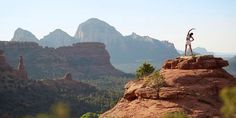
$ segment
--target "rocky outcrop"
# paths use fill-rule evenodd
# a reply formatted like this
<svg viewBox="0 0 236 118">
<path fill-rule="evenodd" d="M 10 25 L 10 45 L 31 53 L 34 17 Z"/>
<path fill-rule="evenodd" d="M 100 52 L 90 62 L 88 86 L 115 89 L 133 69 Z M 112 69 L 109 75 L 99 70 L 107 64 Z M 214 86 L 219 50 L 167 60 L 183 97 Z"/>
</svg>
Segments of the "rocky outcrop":
<svg viewBox="0 0 236 118">
<path fill-rule="evenodd" d="M 28 80 L 28 76 L 26 71 L 25 68 L 23 58 L 24 57 L 20 56 L 18 66 L 16 73 L 17 73 L 17 77 L 20 79 Z"/>
<path fill-rule="evenodd" d="M 119 101 L 115 107 L 101 115 L 101 118 L 116 117 L 125 118 L 129 117 L 130 118 L 158 118 L 167 113 L 172 112 L 181 111 L 186 113 L 189 117 L 196 118 L 204 118 L 221 117 L 220 110 L 222 104 L 219 95 L 220 90 L 225 87 L 232 86 L 236 86 L 236 79 L 222 68 L 226 66 L 228 62 L 220 58 L 216 58 L 212 56 L 198 56 L 196 57 L 179 57 L 174 60 L 170 60 L 165 63 L 159 73 L 162 76 L 156 76 L 156 82 L 160 88 L 148 86 L 147 81 L 151 81 L 155 80 L 154 76 L 156 72 L 148 76 L 143 79 L 138 80 L 134 80 L 127 83 L 125 87 L 125 92 L 123 98 Z M 188 65 L 183 67 L 178 65 L 180 65 L 184 63 L 188 63 Z M 164 81 L 160 81 L 160 77 L 164 77 Z M 199 65 L 194 65 L 193 63 L 197 63 Z"/>
<path fill-rule="evenodd" d="M 187 69 L 185 70 L 194 69 L 219 69 L 223 67 L 225 67 L 229 65 L 228 61 L 224 60 L 221 58 L 216 58 L 212 55 L 208 55 L 202 56 L 198 55 L 200 56 L 187 56 L 179 57 L 173 60 L 169 60 L 164 63 L 163 68 L 166 69 Z"/>
<path fill-rule="evenodd" d="M 34 35 L 30 32 L 26 30 L 19 28 L 15 31 L 13 38 L 12 37 L 11 41 L 24 42 L 39 42 L 39 40 L 34 36 L 36 35 Z"/>
</svg>

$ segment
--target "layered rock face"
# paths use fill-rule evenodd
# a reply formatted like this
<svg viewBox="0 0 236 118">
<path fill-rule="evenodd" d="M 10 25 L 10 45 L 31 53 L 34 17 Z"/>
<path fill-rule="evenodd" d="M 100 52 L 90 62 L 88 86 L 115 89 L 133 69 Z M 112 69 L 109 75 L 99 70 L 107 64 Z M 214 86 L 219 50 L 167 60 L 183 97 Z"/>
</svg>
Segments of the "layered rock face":
<svg viewBox="0 0 236 118">
<path fill-rule="evenodd" d="M 119 101 L 115 107 L 101 115 L 102 118 L 114 117 L 125 118 L 158 118 L 162 116 L 167 113 L 179 111 L 186 113 L 189 117 L 196 118 L 206 118 L 221 117 L 220 110 L 222 104 L 219 95 L 220 90 L 225 87 L 232 86 L 236 86 L 236 78 L 235 78 L 224 70 L 222 67 L 227 66 L 228 62 L 220 58 L 216 58 L 212 56 L 199 56 L 195 57 L 180 57 L 173 60 L 166 61 L 159 73 L 164 78 L 163 82 L 159 81 L 161 80 L 156 81 L 162 84 L 157 87 L 152 87 L 148 86 L 146 81 L 152 77 L 156 72 L 149 76 L 139 80 L 133 80 L 126 84 L 125 89 L 124 97 Z"/>
</svg>

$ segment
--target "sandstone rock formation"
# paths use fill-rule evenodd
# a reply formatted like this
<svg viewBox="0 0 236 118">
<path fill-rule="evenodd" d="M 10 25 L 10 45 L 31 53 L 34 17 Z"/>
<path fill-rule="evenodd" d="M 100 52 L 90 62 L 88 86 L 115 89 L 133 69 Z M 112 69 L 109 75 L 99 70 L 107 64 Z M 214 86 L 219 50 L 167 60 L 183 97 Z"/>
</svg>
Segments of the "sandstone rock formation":
<svg viewBox="0 0 236 118">
<path fill-rule="evenodd" d="M 145 82 L 146 79 L 134 80 L 126 84 L 125 89 L 124 97 L 119 101 L 115 107 L 101 115 L 101 118 L 117 117 L 122 118 L 158 118 L 167 113 L 171 112 L 182 111 L 186 113 L 189 117 L 196 118 L 206 118 L 221 117 L 220 110 L 222 105 L 221 101 L 219 97 L 219 93 L 222 88 L 229 86 L 236 86 L 236 78 L 235 78 L 224 70 L 222 67 L 227 66 L 228 62 L 220 58 L 216 58 L 212 56 L 198 56 L 196 57 L 179 57 L 174 60 L 170 60 L 165 63 L 159 73 L 163 76 L 164 80 L 159 90 L 154 87 L 149 87 Z M 149 76 L 145 78 L 150 78 Z"/>
<path fill-rule="evenodd" d="M 28 80 L 28 76 L 27 73 L 25 69 L 23 58 L 24 57 L 20 56 L 18 66 L 16 73 L 17 73 L 17 78 L 21 79 Z"/>
<path fill-rule="evenodd" d="M 212 55 L 206 55 L 204 56 L 189 56 L 179 57 L 173 60 L 168 60 L 164 63 L 163 68 L 168 69 L 187 69 L 185 70 L 192 69 L 219 69 L 221 68 L 229 65 L 228 61 L 224 60 L 221 58 L 216 58 Z"/>
</svg>

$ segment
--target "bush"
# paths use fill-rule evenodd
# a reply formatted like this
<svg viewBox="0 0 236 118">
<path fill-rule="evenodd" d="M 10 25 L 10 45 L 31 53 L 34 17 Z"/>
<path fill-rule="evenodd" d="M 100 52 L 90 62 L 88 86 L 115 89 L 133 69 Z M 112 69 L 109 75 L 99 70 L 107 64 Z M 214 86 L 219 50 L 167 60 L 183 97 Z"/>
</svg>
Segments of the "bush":
<svg viewBox="0 0 236 118">
<path fill-rule="evenodd" d="M 169 112 L 163 115 L 161 118 L 188 118 L 186 114 L 182 111 L 177 111 L 175 112 Z"/>
<path fill-rule="evenodd" d="M 165 82 L 164 80 L 166 79 L 161 75 L 159 71 L 157 71 L 153 73 L 148 76 L 144 77 L 145 85 L 152 88 L 160 88 L 160 87 L 164 86 Z"/>
<path fill-rule="evenodd" d="M 158 93 L 159 93 L 161 86 L 162 88 L 165 84 L 165 78 L 161 75 L 159 71 L 157 71 L 148 76 L 144 77 L 145 86 L 150 87 L 156 89 Z M 158 97 L 159 99 L 159 96 Z"/>
<path fill-rule="evenodd" d="M 150 64 L 146 62 L 142 64 L 136 71 L 136 76 L 137 78 L 141 78 L 145 76 L 147 76 L 153 72 L 154 72 L 155 68 Z"/>
<path fill-rule="evenodd" d="M 223 114 L 224 118 L 236 118 L 236 87 L 230 87 L 232 88 L 226 87 L 228 88 L 224 88 L 222 91 L 221 89 L 220 96 L 222 100 L 224 105 L 223 106 L 221 109 L 221 111 Z"/>
</svg>

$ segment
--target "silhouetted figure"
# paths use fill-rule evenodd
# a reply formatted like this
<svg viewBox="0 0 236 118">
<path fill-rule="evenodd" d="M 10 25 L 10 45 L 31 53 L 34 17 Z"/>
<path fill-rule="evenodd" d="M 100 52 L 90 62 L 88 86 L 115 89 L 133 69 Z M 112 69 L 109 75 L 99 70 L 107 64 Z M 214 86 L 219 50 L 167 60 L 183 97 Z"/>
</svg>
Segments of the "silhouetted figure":
<svg viewBox="0 0 236 118">
<path fill-rule="evenodd" d="M 191 53 L 192 56 L 193 54 L 192 47 L 191 46 L 191 42 L 194 41 L 193 34 L 191 31 L 195 29 L 193 28 L 189 30 L 186 38 L 185 51 L 185 57 L 187 52 L 187 47 L 189 46 Z M 190 34 L 190 32 L 191 32 L 191 33 Z M 191 39 L 192 39 L 192 40 L 191 41 Z"/>
</svg>

